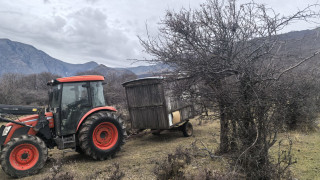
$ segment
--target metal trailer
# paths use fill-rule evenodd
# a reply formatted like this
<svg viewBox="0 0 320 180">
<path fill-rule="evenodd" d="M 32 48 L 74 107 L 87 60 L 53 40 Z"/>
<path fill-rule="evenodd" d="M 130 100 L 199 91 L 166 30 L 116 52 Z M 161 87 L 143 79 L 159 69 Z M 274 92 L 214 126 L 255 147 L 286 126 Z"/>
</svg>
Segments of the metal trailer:
<svg viewBox="0 0 320 180">
<path fill-rule="evenodd" d="M 131 121 L 131 125 L 133 129 L 152 129 L 154 134 L 159 134 L 162 130 L 175 129 L 181 130 L 183 132 L 184 136 L 188 137 L 193 134 L 193 129 L 192 125 L 189 121 L 189 119 L 193 118 L 195 115 L 194 105 L 182 94 L 178 95 L 174 93 L 174 89 L 177 84 L 180 80 L 179 79 L 171 80 L 166 79 L 162 77 L 153 77 L 149 78 L 138 79 L 131 81 L 123 83 L 126 93 L 128 107 Z"/>
</svg>

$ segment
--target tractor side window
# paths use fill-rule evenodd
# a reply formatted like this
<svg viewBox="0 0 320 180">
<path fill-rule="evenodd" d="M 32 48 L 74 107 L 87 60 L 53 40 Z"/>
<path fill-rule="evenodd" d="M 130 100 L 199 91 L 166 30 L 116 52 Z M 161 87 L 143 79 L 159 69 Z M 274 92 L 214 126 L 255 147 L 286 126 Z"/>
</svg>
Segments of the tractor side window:
<svg viewBox="0 0 320 180">
<path fill-rule="evenodd" d="M 50 107 L 53 108 L 58 108 L 60 104 L 59 100 L 61 91 L 61 85 L 59 84 L 60 85 L 53 86 L 51 91 L 50 94 Z"/>
<path fill-rule="evenodd" d="M 93 107 L 105 106 L 105 101 L 103 91 L 103 87 L 102 82 L 91 82 L 91 88 L 93 99 L 92 97 Z"/>
</svg>

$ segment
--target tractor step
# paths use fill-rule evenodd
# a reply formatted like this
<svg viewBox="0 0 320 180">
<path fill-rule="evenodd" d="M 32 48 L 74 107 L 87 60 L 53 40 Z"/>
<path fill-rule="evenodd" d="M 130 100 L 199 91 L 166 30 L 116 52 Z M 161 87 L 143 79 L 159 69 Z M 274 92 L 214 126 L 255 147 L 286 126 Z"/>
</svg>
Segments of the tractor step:
<svg viewBox="0 0 320 180">
<path fill-rule="evenodd" d="M 62 150 L 70 148 L 75 149 L 76 147 L 76 141 L 75 134 L 74 134 L 70 136 L 63 136 L 54 138 L 55 141 L 57 145 L 58 149 Z"/>
<path fill-rule="evenodd" d="M 71 152 L 75 152 L 75 149 L 67 149 L 63 150 L 64 153 Z"/>
</svg>

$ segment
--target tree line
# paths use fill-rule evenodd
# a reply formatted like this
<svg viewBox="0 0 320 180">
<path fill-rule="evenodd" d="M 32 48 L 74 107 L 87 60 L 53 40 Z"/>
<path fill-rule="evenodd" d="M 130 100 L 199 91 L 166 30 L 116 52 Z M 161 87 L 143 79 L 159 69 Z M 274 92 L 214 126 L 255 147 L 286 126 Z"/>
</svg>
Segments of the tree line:
<svg viewBox="0 0 320 180">
<path fill-rule="evenodd" d="M 48 82 L 52 80 L 60 77 L 61 76 L 46 72 L 42 72 L 44 73 L 25 75 L 21 74 L 11 73 L 3 74 L 0 79 L 0 104 L 17 105 L 27 105 L 44 106 L 48 105 L 48 92 L 49 88 L 47 85 Z M 137 76 L 130 74 L 124 74 L 118 75 L 113 73 L 109 73 L 105 78 L 104 91 L 105 98 L 108 105 L 112 105 L 122 109 L 124 107 L 126 107 L 126 98 L 124 88 L 122 87 L 122 83 L 137 78 Z M 86 71 L 84 72 L 78 72 L 77 75 L 104 75 L 98 72 L 92 71 Z"/>
</svg>

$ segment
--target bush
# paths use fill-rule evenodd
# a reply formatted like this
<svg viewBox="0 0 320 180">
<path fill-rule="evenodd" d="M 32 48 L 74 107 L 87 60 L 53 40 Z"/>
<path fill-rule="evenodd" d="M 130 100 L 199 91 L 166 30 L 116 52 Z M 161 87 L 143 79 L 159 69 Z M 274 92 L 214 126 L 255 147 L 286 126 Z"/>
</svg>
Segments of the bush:
<svg viewBox="0 0 320 180">
<path fill-rule="evenodd" d="M 176 179 L 184 179 L 184 174 L 182 170 L 182 168 L 186 165 L 191 163 L 191 155 L 187 149 L 183 150 L 182 147 L 179 147 L 175 150 L 177 151 L 173 154 L 168 154 L 168 156 L 166 160 L 161 163 L 155 168 L 154 172 L 157 177 L 157 179 L 161 180 Z"/>
</svg>

